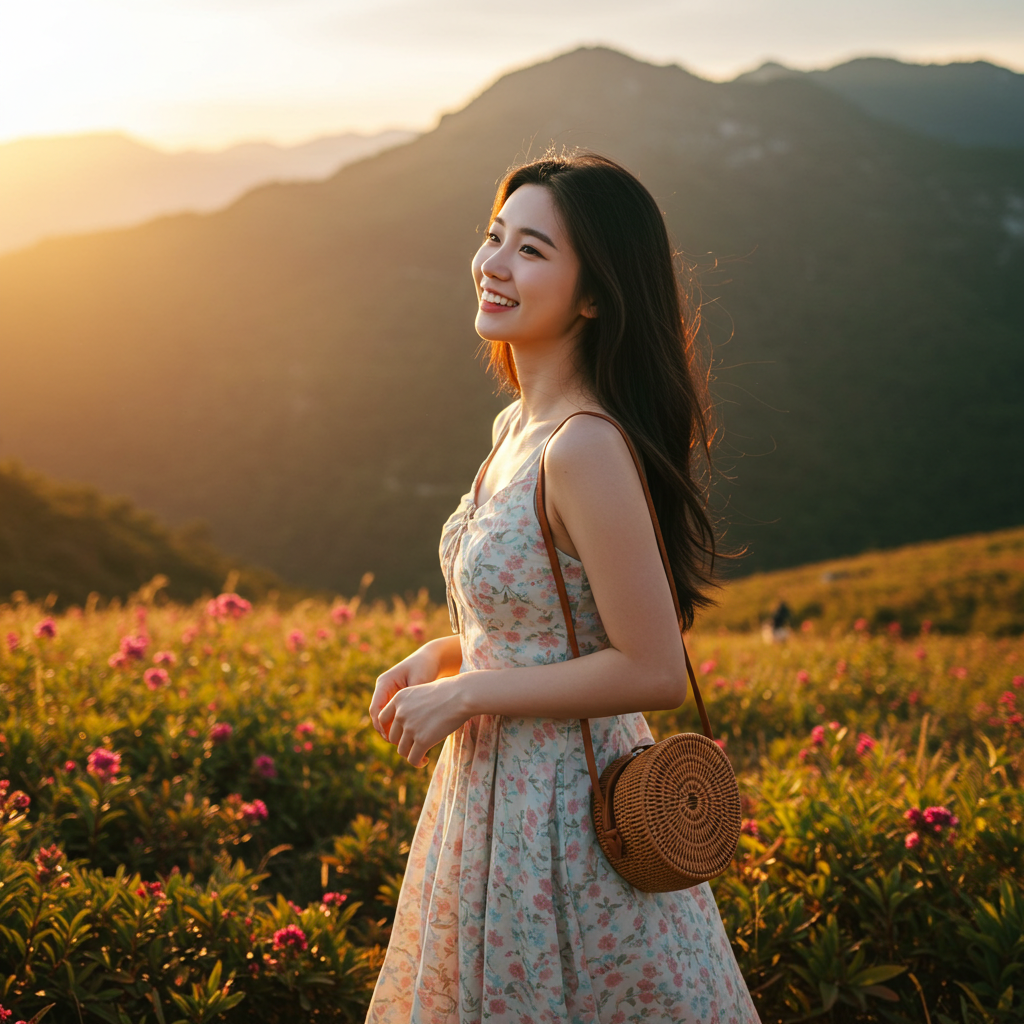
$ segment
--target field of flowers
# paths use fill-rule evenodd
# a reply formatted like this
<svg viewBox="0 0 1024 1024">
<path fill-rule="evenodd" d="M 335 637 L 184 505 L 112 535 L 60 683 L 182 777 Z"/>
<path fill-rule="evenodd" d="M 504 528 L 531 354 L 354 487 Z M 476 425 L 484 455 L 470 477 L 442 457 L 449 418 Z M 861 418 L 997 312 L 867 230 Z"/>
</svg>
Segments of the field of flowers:
<svg viewBox="0 0 1024 1024">
<path fill-rule="evenodd" d="M 447 612 L 420 599 L 367 606 L 351 601 L 255 604 L 230 593 L 188 606 L 165 601 L 159 578 L 127 602 L 53 610 L 18 598 L 0 611 L 0 1019 L 72 1023 L 360 1021 L 378 969 L 410 839 L 430 771 L 409 768 L 369 726 L 366 708 L 376 674 L 447 628 Z M 859 618 L 823 629 L 813 618 L 782 643 L 766 644 L 758 633 L 705 632 L 689 638 L 713 721 L 740 776 L 746 816 L 735 865 L 712 885 L 742 968 L 764 1021 L 1020 1022 L 1024 1017 L 1024 643 L 1018 636 L 939 635 L 925 622 L 912 635 Z M 691 700 L 680 711 L 649 716 L 657 734 L 697 727 Z"/>
</svg>

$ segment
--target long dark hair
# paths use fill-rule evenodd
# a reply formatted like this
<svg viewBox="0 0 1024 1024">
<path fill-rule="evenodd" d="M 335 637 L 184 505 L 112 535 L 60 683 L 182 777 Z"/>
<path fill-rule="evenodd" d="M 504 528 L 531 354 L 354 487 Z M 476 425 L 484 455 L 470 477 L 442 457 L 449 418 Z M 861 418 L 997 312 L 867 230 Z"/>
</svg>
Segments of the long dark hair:
<svg viewBox="0 0 1024 1024">
<path fill-rule="evenodd" d="M 641 456 L 671 565 L 686 629 L 691 627 L 696 609 L 712 603 L 707 591 L 714 583 L 716 540 L 708 509 L 713 431 L 707 387 L 708 366 L 698 350 L 699 312 L 681 286 L 663 217 L 653 196 L 630 172 L 610 159 L 588 152 L 542 158 L 511 169 L 499 183 L 492 208 L 492 221 L 510 194 L 526 183 L 547 187 L 581 265 L 577 299 L 588 298 L 597 303 L 598 317 L 587 320 L 579 335 L 575 361 L 584 382 L 603 408 L 622 424 Z M 498 341 L 489 343 L 489 367 L 503 385 L 518 395 L 520 388 L 510 344 Z"/>
</svg>

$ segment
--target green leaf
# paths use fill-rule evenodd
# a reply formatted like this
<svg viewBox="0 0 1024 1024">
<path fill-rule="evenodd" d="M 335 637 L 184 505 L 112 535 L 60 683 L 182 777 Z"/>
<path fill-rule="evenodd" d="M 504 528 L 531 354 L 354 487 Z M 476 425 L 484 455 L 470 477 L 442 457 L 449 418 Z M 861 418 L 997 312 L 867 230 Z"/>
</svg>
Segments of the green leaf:
<svg viewBox="0 0 1024 1024">
<path fill-rule="evenodd" d="M 874 985 L 891 979 L 905 972 L 908 968 L 898 965 L 880 965 L 862 970 L 850 979 L 850 984 L 856 986 L 865 986 Z"/>
</svg>

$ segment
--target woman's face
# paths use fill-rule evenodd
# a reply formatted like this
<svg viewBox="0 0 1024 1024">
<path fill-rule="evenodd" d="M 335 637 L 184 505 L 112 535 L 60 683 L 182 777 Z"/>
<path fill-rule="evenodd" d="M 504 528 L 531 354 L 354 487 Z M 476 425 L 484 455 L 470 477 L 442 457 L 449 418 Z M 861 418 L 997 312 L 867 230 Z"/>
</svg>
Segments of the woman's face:
<svg viewBox="0 0 1024 1024">
<path fill-rule="evenodd" d="M 488 228 L 485 238 L 471 265 L 479 301 L 475 327 L 483 340 L 519 343 L 552 341 L 576 334 L 581 317 L 596 315 L 588 303 L 575 301 L 580 264 L 559 219 L 549 189 L 529 183 L 520 187 L 510 195 Z"/>
</svg>

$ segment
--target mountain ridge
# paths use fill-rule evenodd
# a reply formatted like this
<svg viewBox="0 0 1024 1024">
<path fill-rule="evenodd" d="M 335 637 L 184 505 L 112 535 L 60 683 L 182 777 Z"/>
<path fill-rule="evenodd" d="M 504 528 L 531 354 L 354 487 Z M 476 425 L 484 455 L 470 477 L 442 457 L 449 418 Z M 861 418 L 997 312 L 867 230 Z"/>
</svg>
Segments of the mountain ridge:
<svg viewBox="0 0 1024 1024">
<path fill-rule="evenodd" d="M 0 381 L 0 448 L 57 477 L 83 479 L 152 508 L 173 524 L 199 515 L 210 522 L 216 543 L 300 583 L 351 592 L 363 571 L 375 571 L 382 592 L 438 586 L 437 534 L 486 452 L 491 418 L 501 403 L 479 371 L 469 266 L 499 175 L 530 146 L 589 144 L 628 164 L 660 200 L 677 246 L 707 255 L 705 320 L 720 348 L 715 387 L 729 442 L 718 461 L 739 483 L 719 478 L 717 502 L 729 504 L 733 539 L 754 542 L 748 570 L 772 568 L 911 541 L 1013 525 L 1018 491 L 998 468 L 1020 463 L 1022 409 L 1011 382 L 1019 376 L 1021 243 L 1002 225 L 1009 196 L 1024 194 L 1024 159 L 1015 153 L 981 154 L 877 122 L 811 82 L 786 80 L 766 85 L 704 82 L 679 68 L 655 68 L 609 50 L 583 49 L 506 77 L 416 141 L 348 166 L 323 183 L 261 187 L 215 215 L 160 220 L 143 228 L 47 243 L 0 259 L 0 295 L 11 352 L 7 382 Z M 45 375 L 31 353 L 50 352 Z"/>
</svg>

